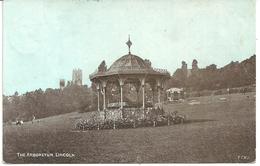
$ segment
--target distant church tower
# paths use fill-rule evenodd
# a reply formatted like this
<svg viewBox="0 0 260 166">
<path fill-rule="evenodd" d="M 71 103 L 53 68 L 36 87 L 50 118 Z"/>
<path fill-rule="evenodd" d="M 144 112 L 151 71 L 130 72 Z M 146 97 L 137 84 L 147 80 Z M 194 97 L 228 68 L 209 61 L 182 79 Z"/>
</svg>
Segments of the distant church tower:
<svg viewBox="0 0 260 166">
<path fill-rule="evenodd" d="M 75 84 L 81 86 L 82 84 L 82 70 L 80 69 L 74 69 L 72 75 L 72 84 Z"/>
</svg>

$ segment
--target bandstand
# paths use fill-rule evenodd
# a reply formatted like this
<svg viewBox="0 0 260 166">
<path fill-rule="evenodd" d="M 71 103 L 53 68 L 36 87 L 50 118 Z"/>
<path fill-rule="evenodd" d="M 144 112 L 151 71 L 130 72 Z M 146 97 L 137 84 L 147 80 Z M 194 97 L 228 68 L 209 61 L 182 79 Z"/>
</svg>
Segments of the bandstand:
<svg viewBox="0 0 260 166">
<path fill-rule="evenodd" d="M 162 89 L 163 91 L 165 81 L 171 77 L 168 71 L 164 69 L 157 69 L 153 68 L 150 61 L 145 59 L 145 60 L 136 55 L 132 54 L 130 50 L 132 43 L 129 38 L 126 43 L 128 47 L 128 54 L 123 56 L 117 60 L 107 69 L 104 61 L 99 65 L 98 69 L 94 73 L 89 76 L 91 81 L 94 83 L 97 89 L 97 107 L 98 111 L 105 111 L 109 110 L 108 104 L 108 100 L 111 101 L 111 95 L 108 94 L 112 92 L 107 90 L 108 85 L 115 85 L 117 88 L 119 96 L 118 104 L 116 109 L 123 111 L 125 107 L 131 107 L 131 105 L 127 105 L 124 99 L 125 92 L 128 92 L 126 84 L 131 84 L 136 91 L 136 95 L 137 103 L 139 102 L 139 94 L 141 95 L 142 101 L 138 109 L 139 111 L 140 109 L 145 110 L 146 108 L 146 100 L 147 96 L 146 89 L 147 83 L 152 91 L 152 107 L 161 106 L 162 100 Z M 101 99 L 103 102 L 103 108 L 100 108 L 101 104 Z M 156 102 L 154 98 L 154 94 L 158 95 L 157 96 Z"/>
</svg>

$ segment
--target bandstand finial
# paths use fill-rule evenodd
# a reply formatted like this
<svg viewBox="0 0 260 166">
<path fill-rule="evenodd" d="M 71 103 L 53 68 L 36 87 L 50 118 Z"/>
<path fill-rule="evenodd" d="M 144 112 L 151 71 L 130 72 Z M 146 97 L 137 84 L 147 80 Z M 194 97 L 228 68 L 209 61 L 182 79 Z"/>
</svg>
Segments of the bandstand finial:
<svg viewBox="0 0 260 166">
<path fill-rule="evenodd" d="M 126 43 L 128 47 L 129 51 L 129 54 L 131 54 L 130 48 L 132 44 L 132 42 L 130 40 L 130 35 L 128 35 L 128 41 Z"/>
</svg>

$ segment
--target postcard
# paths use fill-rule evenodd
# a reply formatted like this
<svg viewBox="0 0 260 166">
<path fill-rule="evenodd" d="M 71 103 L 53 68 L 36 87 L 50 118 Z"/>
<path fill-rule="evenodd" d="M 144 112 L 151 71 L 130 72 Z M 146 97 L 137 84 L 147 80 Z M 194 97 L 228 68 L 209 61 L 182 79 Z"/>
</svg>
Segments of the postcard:
<svg viewBox="0 0 260 166">
<path fill-rule="evenodd" d="M 3 156 L 3 162 L 16 164 L 25 163 L 181 163 L 251 163 L 255 161 L 256 153 L 256 20 L 255 7 L 257 3 L 253 0 L 150 0 L 128 0 L 122 1 L 112 0 L 6 0 L 3 3 Z"/>
</svg>

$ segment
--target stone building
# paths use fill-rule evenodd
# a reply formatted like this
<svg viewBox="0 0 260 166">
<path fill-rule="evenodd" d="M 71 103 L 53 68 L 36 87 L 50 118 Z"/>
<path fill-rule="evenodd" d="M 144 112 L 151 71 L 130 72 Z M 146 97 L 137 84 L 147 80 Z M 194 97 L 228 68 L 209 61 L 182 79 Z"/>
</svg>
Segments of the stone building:
<svg viewBox="0 0 260 166">
<path fill-rule="evenodd" d="M 72 73 L 72 84 L 75 84 L 81 86 L 82 84 L 82 70 L 80 69 L 74 69 Z"/>
</svg>

